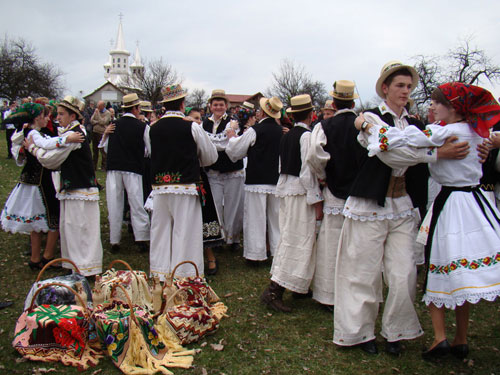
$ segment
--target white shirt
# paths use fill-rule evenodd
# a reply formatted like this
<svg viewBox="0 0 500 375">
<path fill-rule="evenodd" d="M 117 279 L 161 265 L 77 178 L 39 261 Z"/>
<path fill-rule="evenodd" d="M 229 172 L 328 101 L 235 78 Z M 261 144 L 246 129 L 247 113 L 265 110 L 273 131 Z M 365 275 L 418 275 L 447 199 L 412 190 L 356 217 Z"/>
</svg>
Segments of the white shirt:
<svg viewBox="0 0 500 375">
<path fill-rule="evenodd" d="M 319 182 L 312 172 L 309 166 L 306 162 L 306 156 L 308 152 L 310 143 L 311 133 L 312 132 L 308 131 L 302 134 L 300 138 L 300 155 L 302 163 L 299 176 L 297 176 L 286 174 L 280 174 L 276 188 L 276 195 L 280 197 L 299 195 L 307 195 L 306 202 L 311 205 L 324 200 L 319 186 Z M 299 122 L 294 125 L 310 130 L 310 128 L 306 123 Z M 281 158 L 280 160 L 280 170 L 281 168 Z"/>
<path fill-rule="evenodd" d="M 15 129 L 15 125 L 12 123 L 5 123 L 5 128 L 8 129 Z M 13 111 L 9 110 L 5 111 L 3 115 L 3 119 L 5 120 Z"/>
</svg>

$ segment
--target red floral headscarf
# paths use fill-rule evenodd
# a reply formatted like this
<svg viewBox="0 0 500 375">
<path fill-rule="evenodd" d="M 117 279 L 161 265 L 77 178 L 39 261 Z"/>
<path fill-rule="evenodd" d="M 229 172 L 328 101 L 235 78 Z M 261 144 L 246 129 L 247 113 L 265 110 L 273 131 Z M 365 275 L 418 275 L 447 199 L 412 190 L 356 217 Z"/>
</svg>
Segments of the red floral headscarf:
<svg viewBox="0 0 500 375">
<path fill-rule="evenodd" d="M 500 121 L 500 106 L 489 91 L 480 87 L 457 82 L 450 82 L 439 86 L 439 88 L 450 103 L 457 112 L 464 115 L 465 119 L 477 134 L 484 138 L 489 138 L 489 129 Z"/>
</svg>

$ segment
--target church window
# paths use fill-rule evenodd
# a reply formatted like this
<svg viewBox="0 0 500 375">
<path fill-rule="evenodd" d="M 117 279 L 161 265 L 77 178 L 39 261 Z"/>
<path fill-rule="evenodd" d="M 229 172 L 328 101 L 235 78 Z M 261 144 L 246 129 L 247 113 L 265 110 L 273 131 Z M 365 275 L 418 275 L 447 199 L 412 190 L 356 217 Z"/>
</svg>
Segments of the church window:
<svg viewBox="0 0 500 375">
<path fill-rule="evenodd" d="M 120 68 L 120 64 L 117 64 L 117 67 Z"/>
<path fill-rule="evenodd" d="M 120 63 L 120 58 L 119 59 L 118 57 L 117 62 Z"/>
<path fill-rule="evenodd" d="M 107 73 L 109 73 L 109 67 L 107 70 Z"/>
<path fill-rule="evenodd" d="M 113 63 L 115 63 L 115 58 L 113 58 Z"/>
</svg>

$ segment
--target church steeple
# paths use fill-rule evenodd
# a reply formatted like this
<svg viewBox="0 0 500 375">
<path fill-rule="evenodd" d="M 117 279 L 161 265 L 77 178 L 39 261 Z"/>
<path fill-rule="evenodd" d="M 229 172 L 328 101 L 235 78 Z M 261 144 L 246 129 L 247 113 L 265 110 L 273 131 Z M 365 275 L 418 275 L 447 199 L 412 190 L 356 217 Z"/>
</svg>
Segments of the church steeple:
<svg viewBox="0 0 500 375">
<path fill-rule="evenodd" d="M 135 76 L 143 73 L 144 71 L 144 66 L 142 63 L 140 54 L 139 49 L 139 43 L 137 40 L 136 45 L 136 49 L 133 62 L 130 66 L 130 69 L 133 76 Z"/>
<path fill-rule="evenodd" d="M 119 85 L 126 84 L 129 76 L 129 70 L 128 61 L 130 54 L 130 52 L 126 50 L 123 33 L 122 20 L 122 14 L 119 15 L 120 20 L 117 35 L 115 46 L 110 51 L 109 61 L 104 65 L 105 73 L 103 77 L 114 84 Z"/>
</svg>

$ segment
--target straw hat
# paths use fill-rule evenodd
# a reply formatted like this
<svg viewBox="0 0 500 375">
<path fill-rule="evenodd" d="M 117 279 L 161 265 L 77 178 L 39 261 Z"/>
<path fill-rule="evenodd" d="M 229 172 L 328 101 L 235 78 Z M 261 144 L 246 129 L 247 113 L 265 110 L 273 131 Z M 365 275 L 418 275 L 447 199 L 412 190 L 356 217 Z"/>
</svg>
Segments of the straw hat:
<svg viewBox="0 0 500 375">
<path fill-rule="evenodd" d="M 161 91 L 163 96 L 163 100 L 160 102 L 163 103 L 173 101 L 183 98 L 187 96 L 187 91 L 182 88 L 180 84 L 173 84 L 175 85 L 171 85 L 164 87 Z"/>
<path fill-rule="evenodd" d="M 214 99 L 220 99 L 225 101 L 227 106 L 228 104 L 229 106 L 229 101 L 226 95 L 225 90 L 219 89 L 215 89 L 214 91 L 213 89 L 211 96 L 208 100 L 209 105 Z"/>
<path fill-rule="evenodd" d="M 333 106 L 333 100 L 327 100 L 325 103 L 323 108 L 320 109 L 325 110 L 331 110 L 335 111 L 335 108 Z"/>
<path fill-rule="evenodd" d="M 283 105 L 279 98 L 275 97 L 268 98 L 262 97 L 259 102 L 261 109 L 269 116 L 276 119 L 280 118 Z"/>
<path fill-rule="evenodd" d="M 334 82 L 333 86 L 334 90 L 329 93 L 333 98 L 346 101 L 353 100 L 360 97 L 354 93 L 355 89 L 355 85 L 354 82 L 347 80 L 339 80 Z"/>
<path fill-rule="evenodd" d="M 301 112 L 312 109 L 313 108 L 312 103 L 312 101 L 310 95 L 306 94 L 301 94 L 303 95 L 298 95 L 291 98 L 290 102 L 291 106 L 285 111 L 288 113 L 294 113 Z"/>
<path fill-rule="evenodd" d="M 376 83 L 376 92 L 380 98 L 385 99 L 385 95 L 382 90 L 382 85 L 389 75 L 399 70 L 407 69 L 411 73 L 412 77 L 412 83 L 411 92 L 415 89 L 418 84 L 419 76 L 417 72 L 414 67 L 407 65 L 402 64 L 400 61 L 393 60 L 385 64 L 382 69 L 379 77 Z"/>
<path fill-rule="evenodd" d="M 141 101 L 140 103 L 140 107 L 141 111 L 146 112 L 153 112 L 152 106 L 151 102 L 147 101 Z"/>
<path fill-rule="evenodd" d="M 85 104 L 81 101 L 75 97 L 71 96 L 66 96 L 61 102 L 56 105 L 64 107 L 72 111 L 77 114 L 78 119 L 83 119 L 82 112 L 85 106 Z"/>
<path fill-rule="evenodd" d="M 254 104 L 253 104 L 249 102 L 245 101 L 242 103 L 242 107 L 250 110 L 254 110 L 255 108 Z"/>
<path fill-rule="evenodd" d="M 124 96 L 123 97 L 123 103 L 122 108 L 128 108 L 136 106 L 140 104 L 141 102 L 137 94 L 135 93 L 131 93 L 133 94 L 128 94 Z"/>
</svg>

